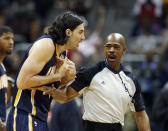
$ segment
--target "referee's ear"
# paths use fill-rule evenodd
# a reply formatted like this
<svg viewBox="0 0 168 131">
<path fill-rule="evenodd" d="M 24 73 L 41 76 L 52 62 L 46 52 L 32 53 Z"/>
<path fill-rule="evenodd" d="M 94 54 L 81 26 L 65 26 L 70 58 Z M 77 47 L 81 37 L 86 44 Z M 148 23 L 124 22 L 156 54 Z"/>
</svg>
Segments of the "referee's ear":
<svg viewBox="0 0 168 131">
<path fill-rule="evenodd" d="M 122 55 L 125 55 L 126 53 L 126 48 L 124 48 L 123 51 Z"/>
</svg>

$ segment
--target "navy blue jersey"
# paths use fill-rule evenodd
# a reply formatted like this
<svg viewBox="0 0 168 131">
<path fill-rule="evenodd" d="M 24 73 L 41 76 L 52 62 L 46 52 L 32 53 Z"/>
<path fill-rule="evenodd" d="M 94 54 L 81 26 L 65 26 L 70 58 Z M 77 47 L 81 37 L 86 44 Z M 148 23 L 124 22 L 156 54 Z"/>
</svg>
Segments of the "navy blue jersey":
<svg viewBox="0 0 168 131">
<path fill-rule="evenodd" d="M 42 121 L 36 117 L 32 117 L 31 114 L 28 114 L 21 110 L 17 110 L 17 112 L 13 107 L 8 116 L 8 118 L 6 128 L 7 130 L 5 131 L 48 131 L 48 127 L 47 122 Z M 17 114 L 17 116 L 13 116 L 13 114 Z"/>
<path fill-rule="evenodd" d="M 42 120 L 42 121 L 46 121 L 47 119 L 48 113 L 50 106 L 50 105 L 52 98 L 48 95 L 43 95 L 43 93 L 42 91 L 34 90 L 27 90 L 29 89 L 24 90 L 18 89 L 17 85 L 16 84 L 16 80 L 15 82 L 14 91 L 14 95 L 13 106 L 19 110 L 21 110 L 27 113 L 30 113 L 31 115 L 36 117 Z M 54 72 L 52 71 L 55 70 L 56 59 L 56 55 L 55 50 L 52 57 L 47 63 L 39 74 L 40 75 L 49 75 Z M 32 45 L 31 45 L 26 52 L 25 56 L 24 56 L 22 61 L 20 67 L 21 68 L 25 60 L 27 59 L 30 48 L 31 50 Z M 47 35 L 44 35 L 38 39 L 48 38 L 52 39 L 51 36 Z M 53 83 L 49 84 L 47 85 L 52 85 L 54 84 L 55 88 L 56 87 L 60 84 L 57 82 Z M 16 115 L 15 113 L 14 116 Z M 54 45 L 54 42 L 53 43 Z M 17 78 L 16 79 L 17 81 Z"/>
<path fill-rule="evenodd" d="M 7 87 L 6 89 L 7 85 L 7 80 L 6 71 L 3 65 L 4 64 L 0 64 L 0 85 L 2 89 L 0 89 L 0 119 L 3 121 L 7 120 L 6 119 L 6 95 Z"/>
</svg>

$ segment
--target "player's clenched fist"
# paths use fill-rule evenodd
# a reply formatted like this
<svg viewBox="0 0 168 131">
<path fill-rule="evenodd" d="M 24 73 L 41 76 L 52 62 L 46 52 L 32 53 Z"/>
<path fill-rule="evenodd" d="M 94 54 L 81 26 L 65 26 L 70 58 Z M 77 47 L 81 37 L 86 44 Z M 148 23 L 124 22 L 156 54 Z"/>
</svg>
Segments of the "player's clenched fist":
<svg viewBox="0 0 168 131">
<path fill-rule="evenodd" d="M 65 85 L 66 84 L 75 78 L 76 74 L 76 70 L 75 63 L 68 59 L 68 58 L 63 59 L 59 58 L 56 58 L 56 73 L 57 73 L 61 74 L 62 78 L 61 76 L 61 85 Z"/>
<path fill-rule="evenodd" d="M 56 64 L 56 70 L 55 75 L 59 74 L 60 75 L 60 79 L 62 79 L 62 77 L 64 77 L 66 72 L 68 71 L 68 61 L 67 58 L 63 59 L 63 63 L 59 65 L 58 69 Z"/>
</svg>

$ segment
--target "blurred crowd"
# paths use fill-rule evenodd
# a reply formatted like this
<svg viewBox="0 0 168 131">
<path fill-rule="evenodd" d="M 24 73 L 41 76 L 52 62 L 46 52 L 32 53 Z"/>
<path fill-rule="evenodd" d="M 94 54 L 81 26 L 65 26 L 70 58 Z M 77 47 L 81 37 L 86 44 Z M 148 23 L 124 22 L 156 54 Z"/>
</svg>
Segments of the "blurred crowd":
<svg viewBox="0 0 168 131">
<path fill-rule="evenodd" d="M 84 19 L 85 29 L 85 35 L 86 39 L 81 43 L 77 51 L 68 51 L 68 57 L 76 63 L 77 70 L 82 66 L 91 64 L 104 59 L 103 51 L 105 28 L 105 24 L 112 24 L 106 22 L 108 18 L 108 12 L 112 9 L 117 10 L 119 6 L 119 0 L 43 0 L 1 0 L 0 9 L 0 25 L 8 25 L 14 30 L 15 36 L 15 46 L 13 54 L 7 57 L 4 62 L 6 66 L 9 77 L 15 78 L 19 63 L 25 50 L 26 50 L 28 46 L 44 33 L 50 22 L 61 12 L 68 10 L 74 11 Z M 126 52 L 132 56 L 136 56 L 136 61 L 133 59 L 129 61 L 124 60 L 126 65 L 137 75 L 142 88 L 142 92 L 146 105 L 146 109 L 150 119 L 152 131 L 164 131 L 168 130 L 167 124 L 168 122 L 168 99 L 164 102 L 162 106 L 159 104 L 161 100 L 164 101 L 161 97 L 165 95 L 159 93 L 167 93 L 165 96 L 168 96 L 168 94 L 165 90 L 168 79 L 168 53 L 167 55 L 168 47 L 168 0 L 132 0 L 133 4 L 132 10 L 130 13 L 130 22 L 131 24 L 130 33 L 126 35 L 131 42 L 127 44 L 128 51 Z M 62 106 L 57 103 L 53 103 L 49 117 L 49 121 L 50 129 L 52 130 L 53 122 L 59 122 L 58 126 L 65 125 L 69 122 L 74 122 L 80 125 L 71 131 L 75 131 L 82 131 L 82 124 L 80 121 L 83 110 L 81 98 Z M 125 131 L 137 131 L 133 118 L 128 109 L 128 113 L 126 114 Z M 72 106 L 72 113 L 66 115 L 67 111 L 66 109 L 70 109 Z M 53 120 L 52 116 L 56 116 L 56 111 L 58 120 Z M 69 130 L 63 129 L 67 131 L 70 131 L 71 127 L 67 126 L 66 126 Z M 61 126 L 57 130 L 64 131 Z M 140 56 L 143 56 L 143 60 L 140 60 Z M 73 114 L 75 110 L 77 114 Z M 60 110 L 55 108 L 62 108 Z"/>
</svg>

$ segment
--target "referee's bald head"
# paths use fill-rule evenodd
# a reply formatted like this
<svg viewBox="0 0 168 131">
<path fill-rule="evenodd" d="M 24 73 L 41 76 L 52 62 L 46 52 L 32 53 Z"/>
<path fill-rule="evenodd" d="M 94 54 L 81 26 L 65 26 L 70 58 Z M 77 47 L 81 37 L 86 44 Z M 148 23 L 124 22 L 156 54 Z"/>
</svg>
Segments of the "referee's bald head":
<svg viewBox="0 0 168 131">
<path fill-rule="evenodd" d="M 105 44 L 106 43 L 109 41 L 113 41 L 118 42 L 121 44 L 122 44 L 123 48 L 126 48 L 125 40 L 124 36 L 118 33 L 113 33 L 109 34 L 106 38 Z"/>
</svg>

